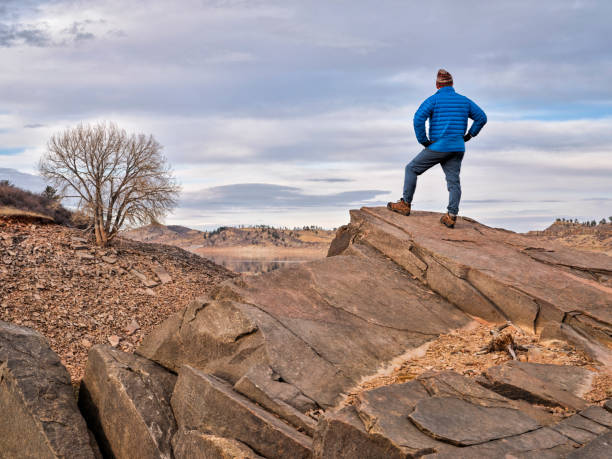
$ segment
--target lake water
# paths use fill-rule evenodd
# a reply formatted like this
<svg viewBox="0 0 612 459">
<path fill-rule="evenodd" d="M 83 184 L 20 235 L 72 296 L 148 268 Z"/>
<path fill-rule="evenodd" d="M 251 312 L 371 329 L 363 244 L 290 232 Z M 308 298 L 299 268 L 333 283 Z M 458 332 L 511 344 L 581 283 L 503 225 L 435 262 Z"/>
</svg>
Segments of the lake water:
<svg viewBox="0 0 612 459">
<path fill-rule="evenodd" d="M 256 274 L 273 271 L 282 267 L 293 265 L 306 262 L 317 258 L 291 257 L 277 257 L 268 259 L 264 258 L 240 258 L 216 254 L 202 255 L 216 263 L 238 273 Z"/>
</svg>

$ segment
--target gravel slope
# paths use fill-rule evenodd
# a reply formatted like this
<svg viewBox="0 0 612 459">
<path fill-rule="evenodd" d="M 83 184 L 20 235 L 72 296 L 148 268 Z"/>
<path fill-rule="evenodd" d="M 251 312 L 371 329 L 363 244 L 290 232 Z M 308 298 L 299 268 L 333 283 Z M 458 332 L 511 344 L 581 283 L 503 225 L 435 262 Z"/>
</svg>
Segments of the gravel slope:
<svg viewBox="0 0 612 459">
<path fill-rule="evenodd" d="M 211 287 L 235 274 L 203 258 L 176 247 L 142 243 L 120 239 L 109 249 L 100 249 L 93 246 L 81 231 L 54 224 L 45 224 L 0 216 L 0 319 L 33 328 L 45 335 L 69 371 L 74 385 L 82 378 L 89 347 L 97 343 L 110 343 L 125 351 L 131 352 L 151 329 L 193 299 L 206 293 Z"/>
</svg>

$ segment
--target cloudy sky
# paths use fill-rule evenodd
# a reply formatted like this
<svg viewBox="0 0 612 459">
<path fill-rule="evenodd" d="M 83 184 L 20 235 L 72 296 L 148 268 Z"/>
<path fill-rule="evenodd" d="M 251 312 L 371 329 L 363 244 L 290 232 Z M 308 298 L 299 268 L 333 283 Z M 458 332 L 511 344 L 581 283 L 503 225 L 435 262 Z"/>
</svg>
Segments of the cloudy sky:
<svg viewBox="0 0 612 459">
<path fill-rule="evenodd" d="M 433 93 L 437 68 L 444 67 L 453 74 L 457 91 L 475 100 L 488 114 L 489 122 L 479 136 L 468 144 L 462 172 L 463 198 L 461 212 L 490 225 L 522 231 L 546 227 L 555 217 L 599 219 L 612 214 L 612 53 L 609 36 L 612 2 L 605 0 L 500 1 L 308 0 L 145 0 L 0 0 L 0 175 L 35 181 L 36 164 L 51 133 L 79 123 L 112 120 L 129 131 L 152 133 L 162 145 L 183 189 L 180 206 L 166 221 L 202 229 L 224 224 L 318 225 L 332 228 L 348 222 L 348 209 L 400 198 L 405 164 L 420 150 L 413 133 L 412 117 L 420 102 Z M 420 178 L 413 207 L 443 212 L 448 198 L 441 169 L 437 166 Z"/>
</svg>

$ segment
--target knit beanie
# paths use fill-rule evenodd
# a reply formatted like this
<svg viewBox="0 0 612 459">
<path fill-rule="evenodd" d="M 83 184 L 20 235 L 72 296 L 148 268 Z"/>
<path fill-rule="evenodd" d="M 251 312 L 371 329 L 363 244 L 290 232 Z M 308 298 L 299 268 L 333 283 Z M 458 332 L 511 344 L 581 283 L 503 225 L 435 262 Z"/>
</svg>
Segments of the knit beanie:
<svg viewBox="0 0 612 459">
<path fill-rule="evenodd" d="M 452 76 L 449 72 L 444 69 L 439 69 L 437 74 L 437 78 L 436 82 L 439 86 L 443 87 L 444 86 L 452 86 L 453 84 L 453 80 Z"/>
</svg>

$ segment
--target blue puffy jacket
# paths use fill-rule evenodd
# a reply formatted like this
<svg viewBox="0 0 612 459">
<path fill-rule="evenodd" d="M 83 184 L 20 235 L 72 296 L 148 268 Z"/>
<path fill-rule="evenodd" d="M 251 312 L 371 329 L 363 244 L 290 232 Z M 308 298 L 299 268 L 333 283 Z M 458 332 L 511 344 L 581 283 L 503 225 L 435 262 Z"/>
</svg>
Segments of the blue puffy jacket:
<svg viewBox="0 0 612 459">
<path fill-rule="evenodd" d="M 486 115 L 482 109 L 468 98 L 455 92 L 453 86 L 446 86 L 441 88 L 433 95 L 424 101 L 414 115 L 414 129 L 418 142 L 422 144 L 427 142 L 428 138 L 426 133 L 425 121 L 430 118 L 429 133 L 429 139 L 432 143 L 428 148 L 435 151 L 444 152 L 465 152 L 465 143 L 463 139 L 467 128 L 468 118 L 475 120 L 468 132 L 474 138 L 488 121 Z"/>
</svg>

